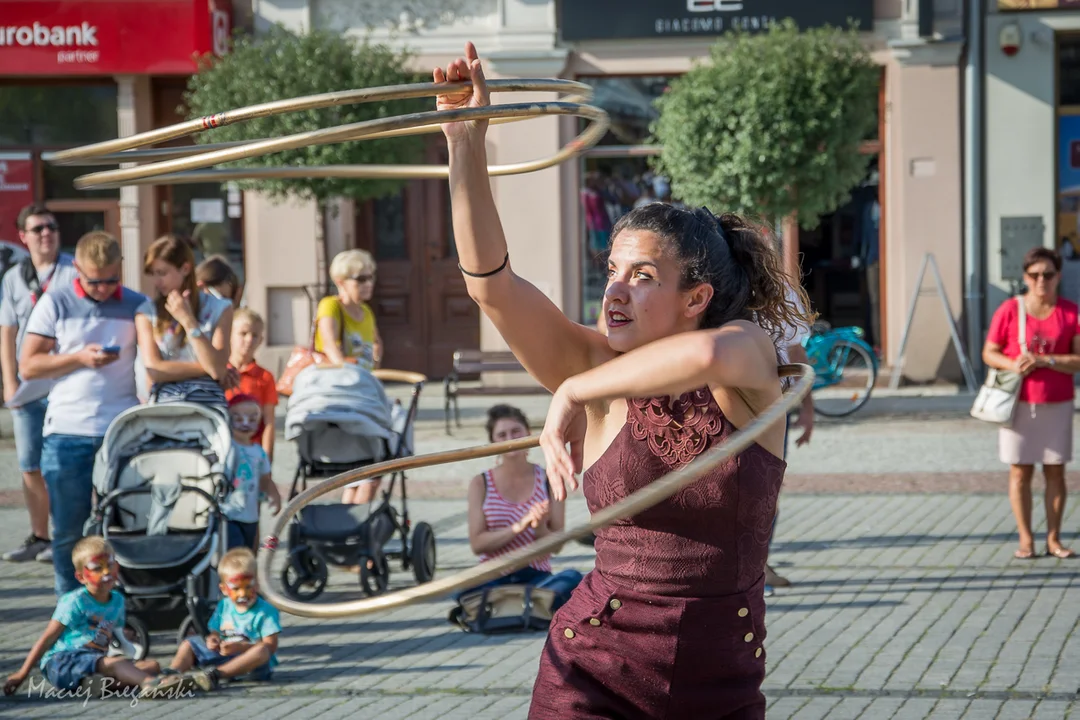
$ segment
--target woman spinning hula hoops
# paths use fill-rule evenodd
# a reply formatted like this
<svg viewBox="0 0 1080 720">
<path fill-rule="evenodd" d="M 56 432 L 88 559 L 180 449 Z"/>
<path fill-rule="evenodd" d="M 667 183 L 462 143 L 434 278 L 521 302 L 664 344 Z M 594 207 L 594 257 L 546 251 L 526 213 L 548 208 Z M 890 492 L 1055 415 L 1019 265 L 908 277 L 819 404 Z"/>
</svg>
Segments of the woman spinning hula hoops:
<svg viewBox="0 0 1080 720">
<path fill-rule="evenodd" d="M 787 282 L 779 257 L 762 233 L 739 217 L 654 203 L 634 210 L 619 221 L 611 233 L 608 281 L 603 302 L 605 334 L 570 321 L 539 290 L 514 273 L 490 188 L 483 121 L 442 125 L 448 141 L 454 229 L 459 259 L 470 293 L 526 369 L 554 394 L 541 440 L 554 500 L 578 486 L 575 476 L 584 466 L 583 491 L 592 512 L 609 505 L 716 446 L 781 396 L 774 339 L 782 327 L 809 321 L 785 300 Z M 757 443 L 699 481 L 639 515 L 596 532 L 596 565 L 553 619 L 533 693 L 530 718 L 764 718 L 764 570 L 771 525 L 783 474 L 784 425 L 776 424 Z M 486 106 L 489 102 L 480 61 L 471 42 L 464 57 L 433 73 L 435 82 L 470 80 L 473 87 L 437 97 L 438 109 Z"/>
</svg>

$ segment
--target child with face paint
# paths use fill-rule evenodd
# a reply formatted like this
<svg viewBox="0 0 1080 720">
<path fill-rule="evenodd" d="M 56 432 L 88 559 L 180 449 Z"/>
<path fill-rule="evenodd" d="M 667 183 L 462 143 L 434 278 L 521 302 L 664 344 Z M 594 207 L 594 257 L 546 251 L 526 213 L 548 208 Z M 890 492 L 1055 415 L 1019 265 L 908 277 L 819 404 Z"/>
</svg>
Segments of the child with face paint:
<svg viewBox="0 0 1080 720">
<path fill-rule="evenodd" d="M 246 548 L 236 548 L 226 553 L 219 565 L 220 588 L 224 596 L 219 602 L 208 624 L 211 633 L 204 638 L 191 636 L 181 644 L 169 668 L 161 672 L 160 688 L 177 685 L 210 691 L 218 688 L 221 679 L 230 679 L 246 676 L 255 681 L 269 681 L 277 664 L 278 635 L 281 630 L 278 610 L 259 596 L 255 555 Z"/>
<path fill-rule="evenodd" d="M 134 661 L 122 656 L 107 657 L 114 636 L 124 648 L 132 648 L 123 633 L 126 618 L 123 596 L 114 589 L 118 578 L 118 567 L 111 547 L 101 536 L 90 536 L 80 540 L 73 548 L 72 557 L 76 578 L 84 586 L 61 596 L 48 626 L 30 651 L 21 669 L 6 679 L 4 693 L 11 696 L 24 681 L 37 662 L 47 680 L 59 690 L 76 690 L 94 674 L 113 678 L 121 687 L 141 687 L 140 697 L 152 695 L 159 664 L 151 660 Z"/>
<path fill-rule="evenodd" d="M 238 394 L 229 399 L 229 414 L 235 448 L 238 455 L 237 467 L 233 479 L 233 489 L 222 505 L 222 509 L 228 521 L 227 548 L 245 547 L 257 551 L 260 493 L 264 493 L 274 514 L 279 512 L 281 504 L 280 492 L 271 477 L 271 464 L 264 448 L 254 441 L 263 421 L 263 409 L 257 399 L 250 395 Z"/>
</svg>

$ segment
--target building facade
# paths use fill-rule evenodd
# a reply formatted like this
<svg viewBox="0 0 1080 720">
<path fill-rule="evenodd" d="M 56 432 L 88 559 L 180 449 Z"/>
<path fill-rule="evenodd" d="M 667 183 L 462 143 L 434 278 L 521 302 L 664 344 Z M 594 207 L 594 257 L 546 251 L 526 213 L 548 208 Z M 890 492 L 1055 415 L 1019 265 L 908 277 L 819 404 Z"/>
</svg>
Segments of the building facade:
<svg viewBox="0 0 1080 720">
<path fill-rule="evenodd" d="M 6 0 L 0 13 L 0 240 L 18 243 L 15 219 L 20 208 L 31 201 L 44 202 L 57 216 L 64 246 L 70 250 L 81 235 L 96 228 L 109 231 L 123 239 L 126 284 L 146 288 L 141 262 L 144 250 L 161 233 L 178 232 L 198 239 L 204 252 L 225 252 L 241 265 L 243 218 L 240 192 L 216 185 L 126 187 L 118 190 L 78 191 L 72 185 L 74 178 L 100 168 L 54 166 L 42 160 L 43 153 L 112 139 L 176 123 L 183 119 L 179 112 L 187 79 L 197 68 L 195 57 L 226 51 L 232 20 L 228 0 Z"/>
<path fill-rule="evenodd" d="M 1080 3 L 1070 0 L 1041 0 L 1033 3 L 1014 0 L 988 0 L 984 39 L 985 89 L 982 113 L 985 131 L 983 182 L 985 197 L 985 249 L 986 291 L 984 298 L 985 327 L 994 311 L 1022 282 L 1021 260 L 1025 251 L 1037 245 L 1059 248 L 1065 257 L 1061 293 L 1075 302 L 1080 302 Z"/>
<path fill-rule="evenodd" d="M 609 223 L 644 196 L 664 197 L 666 182 L 648 172 L 646 141 L 654 100 L 672 80 L 706 55 L 720 33 L 736 25 L 752 32 L 781 17 L 794 16 L 801 25 L 842 24 L 847 17 L 859 18 L 869 50 L 882 69 L 879 133 L 864 144 L 870 170 L 849 204 L 797 238 L 804 281 L 819 313 L 833 324 L 865 326 L 890 361 L 895 360 L 923 257 L 932 252 L 942 273 L 949 302 L 956 312 L 962 300 L 961 89 L 961 2 L 938 0 L 932 22 L 920 25 L 914 0 L 832 0 L 810 3 L 781 0 L 667 1 L 627 0 L 581 3 L 527 0 L 465 0 L 408 4 L 412 17 L 378 3 L 343 0 L 251 0 L 256 31 L 278 22 L 294 29 L 320 28 L 402 44 L 414 51 L 417 69 L 428 70 L 461 54 L 465 40 L 475 41 L 491 77 L 570 78 L 594 86 L 594 103 L 606 109 L 613 119 L 611 133 L 582 158 L 541 172 L 493 179 L 493 188 L 517 271 L 533 282 L 572 319 L 595 324 L 604 277 L 596 258 L 605 237 L 582 207 L 593 191 L 603 196 Z M 400 195 L 358 206 L 344 201 L 328 232 L 330 253 L 352 246 L 372 249 L 379 264 L 376 311 L 387 347 L 387 363 L 438 376 L 448 371 L 453 348 L 499 349 L 502 341 L 471 304 L 454 266 L 446 182 L 417 180 Z M 269 344 L 263 358 L 272 369 L 283 362 L 293 344 L 306 342 L 313 307 L 308 287 L 317 283 L 314 247 L 315 209 L 307 204 L 274 205 L 249 194 L 245 199 L 247 302 L 269 316 Z M 580 130 L 575 119 L 545 118 L 490 127 L 490 161 L 500 164 L 533 159 L 555 152 Z M 915 313 L 913 340 L 905 350 L 905 375 L 914 380 L 960 377 L 944 313 L 923 301 Z M 495 96 L 495 103 L 530 100 L 517 93 Z M 439 138 L 432 137 L 432 158 L 445 157 Z M 867 264 L 876 241 L 879 262 Z"/>
</svg>

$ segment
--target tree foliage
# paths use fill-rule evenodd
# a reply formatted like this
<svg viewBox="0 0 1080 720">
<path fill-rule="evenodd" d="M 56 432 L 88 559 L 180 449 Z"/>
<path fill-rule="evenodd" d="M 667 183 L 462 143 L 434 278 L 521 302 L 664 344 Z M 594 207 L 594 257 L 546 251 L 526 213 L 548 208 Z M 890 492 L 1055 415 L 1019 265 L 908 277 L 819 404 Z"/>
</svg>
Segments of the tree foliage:
<svg viewBox="0 0 1080 720">
<path fill-rule="evenodd" d="M 879 72 L 854 29 L 819 28 L 802 32 L 788 19 L 760 35 L 733 34 L 717 42 L 711 50 L 709 62 L 699 64 L 672 83 L 670 91 L 657 101 L 660 114 L 652 129 L 654 140 L 664 147 L 655 169 L 671 178 L 673 195 L 692 205 L 708 205 L 713 211 L 732 211 L 779 219 L 796 212 L 799 224 L 808 230 L 817 226 L 820 216 L 832 212 L 848 200 L 851 191 L 865 178 L 869 159 L 858 151 L 861 142 L 872 136 L 877 120 Z"/>
<path fill-rule="evenodd" d="M 191 119 L 246 106 L 316 94 L 419 82 L 419 76 L 407 69 L 408 53 L 398 53 L 384 45 L 357 41 L 341 34 L 316 31 L 296 35 L 279 26 L 256 39 L 238 35 L 229 54 L 206 62 L 200 72 L 190 79 L 185 99 Z M 430 99 L 360 103 L 253 119 L 198 134 L 199 142 L 219 142 L 271 138 L 434 108 L 434 100 Z M 337 165 L 346 164 L 414 164 L 422 158 L 424 144 L 423 135 L 319 145 L 247 159 L 226 166 L 256 167 Z M 354 180 L 334 178 L 293 178 L 241 182 L 241 187 L 263 191 L 272 197 L 296 196 L 325 204 L 329 199 L 342 196 L 362 200 L 389 195 L 401 187 L 402 180 Z"/>
</svg>

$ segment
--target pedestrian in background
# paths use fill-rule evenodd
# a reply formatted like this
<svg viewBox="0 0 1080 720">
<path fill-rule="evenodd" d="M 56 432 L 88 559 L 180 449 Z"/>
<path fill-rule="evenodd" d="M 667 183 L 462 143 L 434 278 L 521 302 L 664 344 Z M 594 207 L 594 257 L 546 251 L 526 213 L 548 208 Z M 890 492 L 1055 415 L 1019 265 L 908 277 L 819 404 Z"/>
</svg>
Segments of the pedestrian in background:
<svg viewBox="0 0 1080 720">
<path fill-rule="evenodd" d="M 135 324 L 136 310 L 147 298 L 121 285 L 122 258 L 120 244 L 113 236 L 99 230 L 84 235 L 76 245 L 75 262 L 79 277 L 68 286 L 51 290 L 40 298 L 28 320 L 18 368 L 24 380 L 54 379 L 46 412 L 41 467 L 49 495 L 50 513 L 54 529 L 53 556 L 56 595 L 60 596 L 79 587 L 71 557 L 73 547 L 83 536 L 83 526 L 91 514 L 93 467 L 109 424 L 122 412 L 138 404 L 135 380 L 136 335 Z"/>
<path fill-rule="evenodd" d="M 49 383 L 43 382 L 22 385 L 18 370 L 18 359 L 31 312 L 42 295 L 52 287 L 70 287 L 77 275 L 72 257 L 60 251 L 61 237 L 55 216 L 42 205 L 32 204 L 21 209 L 17 221 L 20 239 L 29 251 L 29 255 L 4 274 L 0 289 L 0 367 L 3 377 L 4 401 L 11 413 L 18 462 L 23 481 L 23 492 L 30 520 L 30 534 L 19 547 L 4 554 L 2 559 L 12 562 L 22 562 L 35 559 L 49 563 L 53 562 L 49 530 L 49 510 L 48 493 L 40 468 L 44 426 Z"/>
<path fill-rule="evenodd" d="M 985 364 L 996 369 L 1016 372 L 1023 376 L 1012 425 L 999 430 L 999 460 L 1009 465 L 1009 496 L 1019 533 L 1019 547 L 1014 554 L 1017 559 L 1032 559 L 1036 557 L 1032 527 L 1032 480 L 1035 464 L 1042 464 L 1046 483 L 1045 508 L 1047 523 L 1046 553 L 1062 559 L 1075 557 L 1074 551 L 1061 545 L 1060 530 L 1066 499 L 1065 466 L 1072 460 L 1074 399 L 1073 374 L 1080 371 L 1080 333 L 1078 329 L 1078 306 L 1058 295 L 1062 260 L 1056 251 L 1039 246 L 1026 253 L 1023 264 L 1027 293 L 1004 301 L 994 314 L 982 354 Z M 1025 338 L 1019 337 L 1021 313 L 1025 315 Z"/>
</svg>

